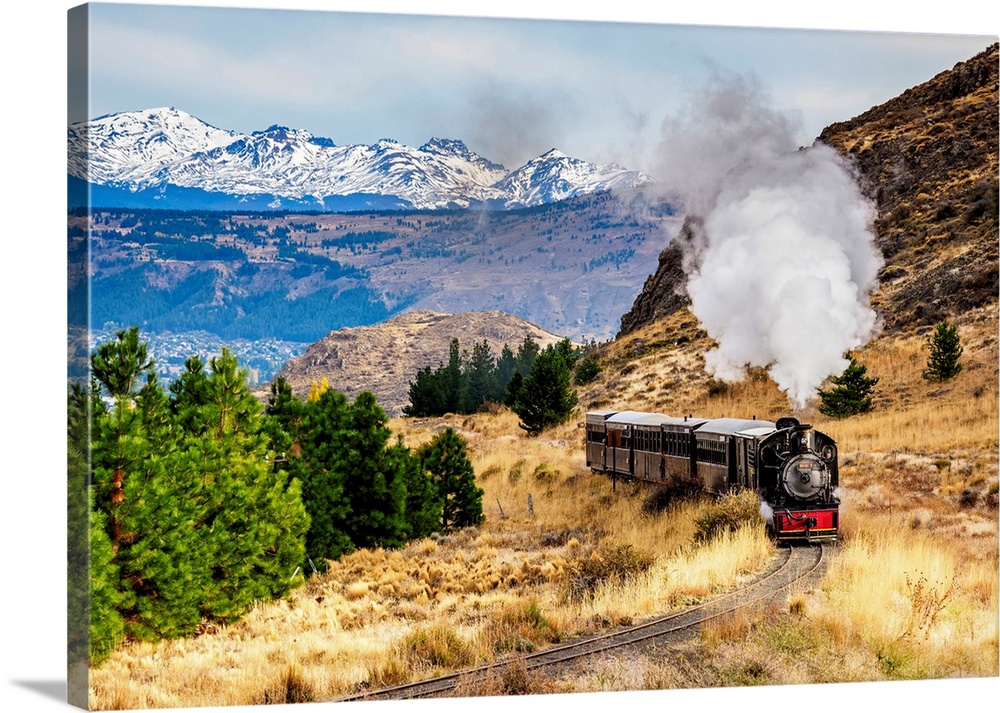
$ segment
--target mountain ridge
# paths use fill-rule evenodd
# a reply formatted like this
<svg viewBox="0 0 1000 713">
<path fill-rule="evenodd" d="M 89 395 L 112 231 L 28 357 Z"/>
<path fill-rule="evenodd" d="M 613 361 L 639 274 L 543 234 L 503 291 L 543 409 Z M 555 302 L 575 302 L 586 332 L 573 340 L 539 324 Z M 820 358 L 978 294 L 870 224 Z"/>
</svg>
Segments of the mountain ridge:
<svg viewBox="0 0 1000 713">
<path fill-rule="evenodd" d="M 217 128 L 186 112 L 170 106 L 111 114 L 67 127 L 69 177 L 98 189 L 105 203 L 120 207 L 151 207 L 159 201 L 181 208 L 185 197 L 199 208 L 224 196 L 242 203 L 261 203 L 271 208 L 343 209 L 347 199 L 361 197 L 360 207 L 397 205 L 402 209 L 464 208 L 473 206 L 497 209 L 530 207 L 606 190 L 638 187 L 654 182 L 649 176 L 613 164 L 597 165 L 552 150 L 512 171 L 470 150 L 461 139 L 433 137 L 416 149 L 385 137 L 370 144 L 339 144 L 304 130 L 277 125 L 247 134 Z M 83 188 L 75 185 L 70 196 L 76 197 Z"/>
</svg>

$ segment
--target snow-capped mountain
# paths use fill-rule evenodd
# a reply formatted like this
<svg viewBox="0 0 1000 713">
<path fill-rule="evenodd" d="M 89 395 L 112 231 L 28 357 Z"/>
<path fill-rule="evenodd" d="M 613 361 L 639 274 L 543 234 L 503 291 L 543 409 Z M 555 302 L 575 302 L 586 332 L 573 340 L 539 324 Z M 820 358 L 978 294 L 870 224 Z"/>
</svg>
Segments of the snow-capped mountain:
<svg viewBox="0 0 1000 713">
<path fill-rule="evenodd" d="M 554 148 L 542 155 L 531 160 L 496 183 L 494 187 L 508 196 L 508 202 L 527 206 L 554 202 L 580 195 L 599 191 L 634 187 L 650 180 L 639 173 L 623 169 L 615 164 L 597 165 L 578 159 L 570 157 Z"/>
<path fill-rule="evenodd" d="M 205 196 L 233 198 L 242 202 L 262 202 L 271 207 L 311 205 L 315 207 L 345 206 L 344 199 L 361 197 L 373 204 L 418 208 L 464 207 L 477 204 L 500 208 L 528 207 L 597 191 L 638 186 L 652 181 L 648 176 L 613 165 L 597 166 L 553 150 L 512 172 L 468 149 L 461 140 L 435 138 L 416 149 L 386 138 L 369 145 L 336 145 L 331 139 L 315 137 L 308 132 L 275 125 L 248 135 L 216 128 L 187 113 L 171 107 L 114 114 L 68 126 L 68 168 L 71 178 L 87 183 L 102 199 L 127 203 L 128 195 L 149 200 L 171 198 L 171 205 L 184 200 L 206 203 Z"/>
</svg>

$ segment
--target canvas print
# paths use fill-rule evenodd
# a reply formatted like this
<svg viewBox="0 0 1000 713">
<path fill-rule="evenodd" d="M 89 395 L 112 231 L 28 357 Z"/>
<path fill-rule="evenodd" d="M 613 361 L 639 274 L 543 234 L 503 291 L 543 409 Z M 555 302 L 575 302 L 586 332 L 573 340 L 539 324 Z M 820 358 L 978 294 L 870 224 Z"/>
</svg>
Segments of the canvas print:
<svg viewBox="0 0 1000 713">
<path fill-rule="evenodd" d="M 998 677 L 998 46 L 996 37 L 93 3 L 70 9 L 67 149 L 68 701 L 94 711 Z"/>
</svg>

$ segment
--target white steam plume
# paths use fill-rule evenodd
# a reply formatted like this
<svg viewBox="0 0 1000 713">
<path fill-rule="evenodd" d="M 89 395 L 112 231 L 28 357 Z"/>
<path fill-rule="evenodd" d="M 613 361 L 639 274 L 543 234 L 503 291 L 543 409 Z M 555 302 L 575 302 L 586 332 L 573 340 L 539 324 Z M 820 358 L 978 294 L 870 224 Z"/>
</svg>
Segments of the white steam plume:
<svg viewBox="0 0 1000 713">
<path fill-rule="evenodd" d="M 840 374 L 848 364 L 843 354 L 864 344 L 880 330 L 878 320 L 868 301 L 882 264 L 870 230 L 875 208 L 861 193 L 849 164 L 832 149 L 819 143 L 808 149 L 793 150 L 792 122 L 769 109 L 758 86 L 737 76 L 718 81 L 685 118 L 665 125 L 671 131 L 664 146 L 685 146 L 679 156 L 692 159 L 693 191 L 687 192 L 689 207 L 703 219 L 688 259 L 688 291 L 692 311 L 719 346 L 706 354 L 706 368 L 717 377 L 730 382 L 744 377 L 746 366 L 764 367 L 797 408 L 804 408 L 828 376 Z M 684 165 L 674 166 L 683 175 Z"/>
</svg>

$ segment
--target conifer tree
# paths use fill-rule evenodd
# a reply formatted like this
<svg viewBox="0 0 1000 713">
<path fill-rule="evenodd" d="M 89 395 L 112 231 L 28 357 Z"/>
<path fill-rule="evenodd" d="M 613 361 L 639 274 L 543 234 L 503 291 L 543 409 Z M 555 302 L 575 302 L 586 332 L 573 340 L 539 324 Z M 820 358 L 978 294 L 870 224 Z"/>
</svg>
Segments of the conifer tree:
<svg viewBox="0 0 1000 713">
<path fill-rule="evenodd" d="M 505 391 L 503 402 L 509 408 L 513 409 L 516 403 L 522 389 L 524 380 L 520 372 L 515 371 L 510 380 Z"/>
<path fill-rule="evenodd" d="M 208 565 L 204 549 L 190 524 L 197 521 L 198 512 L 188 483 L 177 483 L 185 478 L 165 468 L 163 454 L 170 453 L 176 445 L 173 439 L 148 430 L 141 416 L 152 407 L 136 407 L 136 390 L 141 373 L 154 367 L 145 344 L 139 342 L 137 327 L 118 332 L 114 340 L 99 345 L 91 357 L 91 367 L 97 384 L 114 400 L 111 408 L 94 416 L 91 453 L 93 509 L 91 526 L 103 528 L 114 560 L 108 566 L 118 568 L 118 577 L 113 595 L 128 636 L 141 639 L 181 636 L 191 632 L 200 620 L 198 589 L 204 584 Z M 142 399 L 148 403 L 156 402 L 156 382 L 149 379 Z M 100 543 L 103 537 L 97 533 L 95 543 Z"/>
<path fill-rule="evenodd" d="M 841 375 L 832 379 L 834 387 L 828 391 L 819 390 L 819 395 L 822 402 L 819 408 L 820 412 L 831 417 L 840 418 L 871 411 L 874 407 L 872 396 L 875 386 L 880 379 L 866 376 L 867 368 L 863 365 L 859 364 L 853 356 L 849 356 L 851 362 Z"/>
<path fill-rule="evenodd" d="M 404 408 L 404 414 L 408 416 L 420 417 L 442 415 L 447 412 L 447 398 L 444 380 L 444 369 L 443 365 L 433 372 L 429 366 L 418 371 L 414 380 L 409 386 L 409 392 L 410 404 Z"/>
<path fill-rule="evenodd" d="M 69 665 L 100 665 L 124 637 L 124 621 L 119 612 L 118 571 L 110 541 L 106 532 L 103 511 L 94 511 L 89 483 L 90 419 L 104 413 L 103 403 L 92 396 L 94 390 L 79 384 L 72 384 L 68 400 L 67 483 L 68 488 L 67 531 L 68 556 L 67 585 L 68 661 Z"/>
<path fill-rule="evenodd" d="M 343 435 L 337 466 L 344 474 L 344 490 L 349 506 L 347 518 L 347 532 L 355 547 L 400 547 L 406 542 L 405 504 L 406 500 L 404 463 L 388 452 L 388 444 L 391 434 L 387 426 L 387 417 L 371 392 L 362 392 L 356 398 L 349 411 L 346 430 Z"/>
<path fill-rule="evenodd" d="M 402 444 L 400 439 L 390 450 L 392 456 L 400 461 L 406 486 L 406 520 L 408 527 L 407 536 L 411 539 L 422 539 L 441 529 L 442 513 L 442 504 L 434 480 L 426 470 L 420 458 L 412 453 Z"/>
<path fill-rule="evenodd" d="M 482 507 L 483 490 L 476 485 L 474 469 L 467 455 L 467 444 L 452 428 L 448 428 L 423 447 L 418 454 L 426 470 L 433 478 L 441 505 L 441 526 L 445 531 L 480 524 L 484 518 Z"/>
<path fill-rule="evenodd" d="M 195 455 L 198 463 L 197 472 L 204 486 L 199 502 L 204 508 L 200 527 L 204 544 L 209 548 L 212 562 L 211 579 L 206 589 L 202 612 L 216 620 L 231 621 L 242 615 L 255 600 L 280 596 L 288 591 L 292 573 L 304 559 L 304 537 L 308 524 L 299 484 L 291 480 L 285 470 L 272 466 L 260 403 L 248 390 L 245 373 L 230 350 L 223 348 L 222 353 L 210 361 L 212 372 L 207 384 L 208 400 L 202 408 L 204 431 L 187 441 L 186 456 Z"/>
<path fill-rule="evenodd" d="M 148 357 L 148 345 L 139 341 L 137 326 L 117 332 L 115 339 L 98 346 L 91 358 L 91 368 L 94 376 L 103 386 L 114 400 L 124 402 L 131 398 L 142 375 L 154 366 L 154 361 Z"/>
<path fill-rule="evenodd" d="M 285 473 L 271 468 L 259 405 L 247 389 L 245 375 L 228 349 L 211 362 L 211 377 L 192 361 L 185 381 L 171 390 L 175 398 L 171 402 L 157 380 L 144 345 L 134 341 L 135 329 L 120 333 L 116 341 L 99 346 L 91 357 L 98 381 L 114 398 L 114 405 L 94 417 L 92 460 L 92 559 L 108 572 L 117 572 L 113 589 L 95 594 L 93 600 L 109 602 L 123 622 L 124 637 L 149 640 L 190 635 L 201 620 L 232 621 L 246 611 L 253 602 L 287 593 L 294 568 L 302 561 L 304 532 L 308 524 L 297 483 L 288 481 Z M 145 385 L 135 391 L 143 367 L 148 368 Z M 105 642 L 114 632 L 100 636 Z"/>
<path fill-rule="evenodd" d="M 485 402 L 496 400 L 497 388 L 497 371 L 496 360 L 486 339 L 474 345 L 472 354 L 466 368 L 468 388 L 468 401 L 466 410 L 470 412 L 474 411 Z"/>
<path fill-rule="evenodd" d="M 265 429 L 271 438 L 271 447 L 277 457 L 287 462 L 287 458 L 301 456 L 301 441 L 306 407 L 302 401 L 294 396 L 290 385 L 285 377 L 279 376 L 272 381 L 265 411 Z"/>
<path fill-rule="evenodd" d="M 941 382 L 951 379 L 961 372 L 963 366 L 958 362 L 964 350 L 960 343 L 957 327 L 946 320 L 937 325 L 934 332 L 927 342 L 930 353 L 928 359 L 927 366 L 922 375 L 924 379 L 934 382 Z"/>
<path fill-rule="evenodd" d="M 460 344 L 458 338 L 452 338 L 449 348 L 449 360 L 444 369 L 442 377 L 445 394 L 445 412 L 460 413 L 465 412 L 468 401 L 468 382 L 463 369 L 463 362 L 461 357 Z"/>
<path fill-rule="evenodd" d="M 568 338 L 564 338 L 554 345 L 555 350 L 563 360 L 566 366 L 572 371 L 579 357 L 579 353 L 577 349 Z"/>
<path fill-rule="evenodd" d="M 109 382 L 119 393 L 112 408 L 94 420 L 92 459 L 94 510 L 92 525 L 104 527 L 119 575 L 115 597 L 129 637 L 145 640 L 189 635 L 201 619 L 200 603 L 210 567 L 207 549 L 193 527 L 202 513 L 196 502 L 198 486 L 189 470 L 167 467 L 176 450 L 176 443 L 159 432 L 149 433 L 142 421 L 142 413 L 118 381 Z M 107 373 L 121 375 L 137 364 L 135 351 L 119 350 L 106 361 Z M 148 402 L 156 399 L 154 383 L 143 395 Z M 101 383 L 110 391 L 108 381 Z"/>
<path fill-rule="evenodd" d="M 556 348 L 549 346 L 536 358 L 530 371 L 517 395 L 513 410 L 520 418 L 519 426 L 527 431 L 530 436 L 538 435 L 542 430 L 562 422 L 568 418 L 577 404 L 577 397 L 570 385 L 571 372 L 561 352 Z"/>
<path fill-rule="evenodd" d="M 596 360 L 592 356 L 587 356 L 580 360 L 576 365 L 573 379 L 575 384 L 580 385 L 586 385 L 591 383 L 602 373 L 602 368 Z"/>
<path fill-rule="evenodd" d="M 528 375 L 533 365 L 535 360 L 541 351 L 539 344 L 527 335 L 519 346 L 516 356 L 517 370 L 523 378 Z"/>
<path fill-rule="evenodd" d="M 171 408 L 177 419 L 179 426 L 188 433 L 201 433 L 204 429 L 204 424 L 198 423 L 202 407 L 208 402 L 208 375 L 205 369 L 205 364 L 199 356 L 193 354 L 185 361 L 183 373 L 170 385 L 169 390 L 171 394 Z"/>
<path fill-rule="evenodd" d="M 511 348 L 505 343 L 497 360 L 497 366 L 496 370 L 497 378 L 496 391 L 493 400 L 500 402 L 504 402 L 506 397 L 507 389 L 510 382 L 517 370 L 517 360 Z"/>
<path fill-rule="evenodd" d="M 350 506 L 345 490 L 346 471 L 340 466 L 340 453 L 343 433 L 348 426 L 349 405 L 344 394 L 328 389 L 318 396 L 316 400 L 308 402 L 304 411 L 301 441 L 301 457 L 289 459 L 288 467 L 301 480 L 303 501 L 310 518 L 310 525 L 306 538 L 306 553 L 318 569 L 325 570 L 327 559 L 337 559 L 354 548 L 347 530 L 347 518 Z"/>
<path fill-rule="evenodd" d="M 91 515 L 90 555 L 88 565 L 81 573 L 88 576 L 89 588 L 85 619 L 88 623 L 86 655 L 91 665 L 99 665 L 105 661 L 123 640 L 126 628 L 120 610 L 122 598 L 118 588 L 119 570 L 111 544 L 104 526 L 104 512 L 94 511 Z"/>
</svg>

